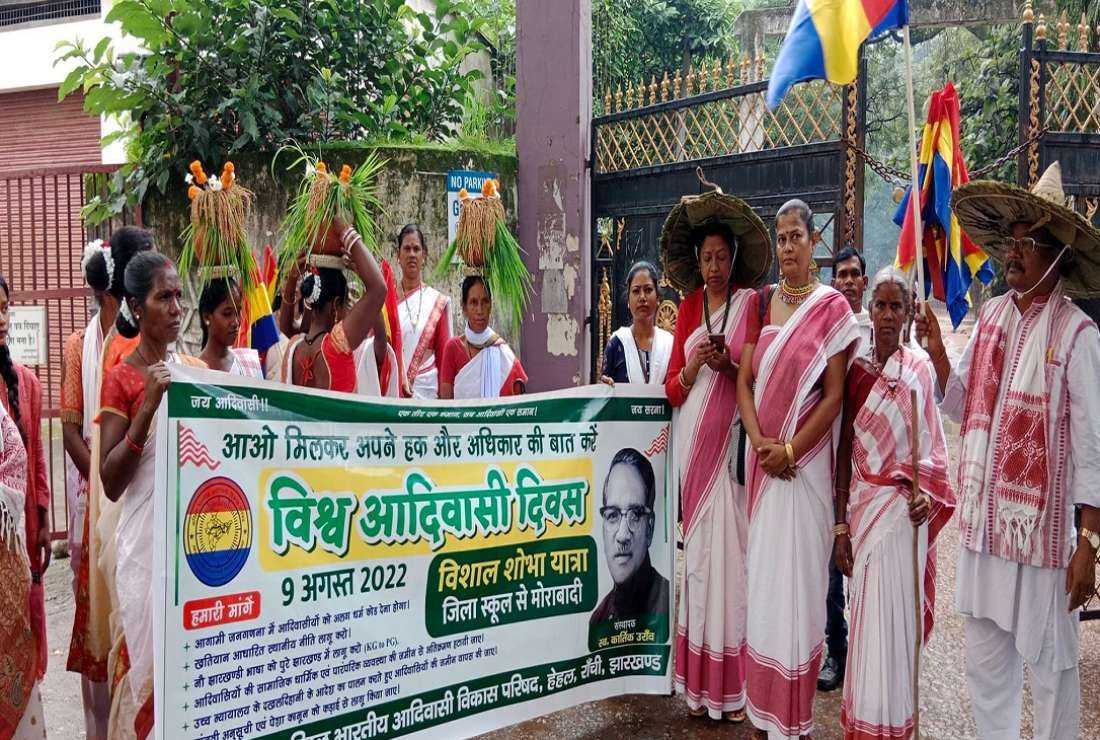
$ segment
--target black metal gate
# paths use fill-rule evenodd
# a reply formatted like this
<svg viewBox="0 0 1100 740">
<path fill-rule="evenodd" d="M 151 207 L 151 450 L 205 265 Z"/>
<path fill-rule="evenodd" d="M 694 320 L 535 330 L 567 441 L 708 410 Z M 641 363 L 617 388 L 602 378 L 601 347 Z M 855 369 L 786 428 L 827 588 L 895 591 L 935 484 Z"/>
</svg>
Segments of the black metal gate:
<svg viewBox="0 0 1100 740">
<path fill-rule="evenodd" d="M 659 262 L 659 238 L 665 217 L 682 196 L 704 191 L 695 171 L 700 166 L 709 180 L 751 204 L 765 222 L 770 224 L 778 207 L 789 198 L 802 198 L 820 215 L 819 226 L 824 235 L 816 260 L 826 266 L 839 245 L 862 242 L 863 165 L 845 142 L 849 140 L 862 148 L 865 70 L 855 84 L 841 88 L 818 81 L 795 86 L 775 111 L 767 110 L 763 59 L 712 63 L 696 70 L 604 94 L 601 115 L 592 121 L 593 296 L 592 307 L 593 381 L 602 363 L 602 351 L 613 329 L 628 322 L 623 280 L 631 264 L 639 258 Z M 658 321 L 664 329 L 673 326 L 679 296 L 667 283 L 663 286 Z"/>
<path fill-rule="evenodd" d="M 1041 137 L 1020 155 L 1018 170 L 1020 185 L 1031 186 L 1051 163 L 1057 161 L 1061 164 L 1065 192 L 1075 209 L 1095 224 L 1100 222 L 1100 108 L 1100 53 L 1090 53 L 1090 28 L 1084 23 L 1072 25 L 1065 13 L 1049 30 L 1041 15 L 1037 24 L 1031 17 L 1025 15 L 1023 47 L 1021 51 L 1020 128 L 1021 143 L 1042 131 Z M 1081 620 L 1100 619 L 1100 588 L 1086 604 Z M 1095 319 L 1100 319 L 1100 299 L 1077 302 Z"/>
</svg>

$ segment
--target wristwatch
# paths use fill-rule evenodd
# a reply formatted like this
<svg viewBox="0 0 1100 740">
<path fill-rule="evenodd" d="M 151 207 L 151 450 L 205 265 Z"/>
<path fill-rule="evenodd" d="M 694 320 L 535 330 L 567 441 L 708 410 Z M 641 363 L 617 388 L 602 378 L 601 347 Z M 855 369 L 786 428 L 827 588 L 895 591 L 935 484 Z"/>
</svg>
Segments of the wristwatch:
<svg viewBox="0 0 1100 740">
<path fill-rule="evenodd" d="M 1092 549 L 1094 553 L 1100 552 L 1100 534 L 1083 527 L 1079 528 L 1079 535 L 1086 540 L 1086 541 Z"/>
</svg>

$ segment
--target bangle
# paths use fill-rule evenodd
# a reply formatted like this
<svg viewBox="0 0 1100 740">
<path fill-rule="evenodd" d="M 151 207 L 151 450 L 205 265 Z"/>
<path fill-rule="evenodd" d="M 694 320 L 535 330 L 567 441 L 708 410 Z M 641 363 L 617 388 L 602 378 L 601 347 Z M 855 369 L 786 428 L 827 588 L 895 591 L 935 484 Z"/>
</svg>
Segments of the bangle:
<svg viewBox="0 0 1100 740">
<path fill-rule="evenodd" d="M 124 437 L 126 444 L 133 453 L 139 456 L 143 454 L 144 448 L 136 443 L 131 437 L 128 430 Z"/>
<path fill-rule="evenodd" d="M 685 379 L 684 373 L 686 368 L 682 368 L 678 376 L 678 380 L 683 390 L 688 391 L 693 387 L 694 383 L 687 383 Z"/>
<path fill-rule="evenodd" d="M 792 445 L 789 441 L 785 445 L 786 454 L 790 468 L 796 468 L 796 461 Z"/>
<path fill-rule="evenodd" d="M 850 534 L 850 528 L 848 522 L 842 522 L 837 524 L 833 527 L 833 531 L 834 537 L 841 536 L 846 536 Z"/>
</svg>

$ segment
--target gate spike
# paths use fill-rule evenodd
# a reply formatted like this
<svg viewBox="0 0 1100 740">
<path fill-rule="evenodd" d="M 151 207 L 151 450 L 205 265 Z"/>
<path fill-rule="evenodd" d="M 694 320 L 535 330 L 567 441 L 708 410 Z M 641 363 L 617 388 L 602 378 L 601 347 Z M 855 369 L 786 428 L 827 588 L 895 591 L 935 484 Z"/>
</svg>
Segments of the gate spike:
<svg viewBox="0 0 1100 740">
<path fill-rule="evenodd" d="M 737 63 L 735 58 L 732 54 L 728 59 L 726 64 L 727 86 L 731 88 L 737 86 Z"/>
<path fill-rule="evenodd" d="M 679 69 L 676 69 L 674 75 L 672 82 L 672 99 L 678 99 L 681 95 L 682 90 L 681 81 L 681 73 Z"/>
<path fill-rule="evenodd" d="M 685 86 L 684 84 L 685 93 L 684 97 L 690 97 L 692 94 L 693 85 L 695 80 L 695 72 L 692 63 L 689 62 L 688 70 L 685 79 Z"/>
<path fill-rule="evenodd" d="M 1058 49 L 1063 50 L 1067 48 L 1067 40 L 1069 24 L 1067 11 L 1063 10 L 1059 18 L 1057 27 L 1058 29 Z"/>
<path fill-rule="evenodd" d="M 617 85 L 616 89 L 615 98 L 615 112 L 620 112 L 623 110 L 622 103 L 623 97 L 623 93 L 621 85 Z"/>
<path fill-rule="evenodd" d="M 762 50 L 759 50 L 756 59 L 756 80 L 759 81 L 764 79 L 765 72 L 766 60 Z"/>
<path fill-rule="evenodd" d="M 741 77 L 743 85 L 751 82 L 750 75 L 750 67 L 751 63 L 747 51 L 743 56 L 741 63 Z"/>
<path fill-rule="evenodd" d="M 625 97 L 627 109 L 632 109 L 635 107 L 634 103 L 635 91 L 634 82 L 629 82 L 627 88 Z"/>
<path fill-rule="evenodd" d="M 651 105 L 658 102 L 658 84 L 656 76 L 651 76 L 651 81 L 649 91 L 649 101 Z"/>
<path fill-rule="evenodd" d="M 611 110 L 612 98 L 611 91 L 610 87 L 605 89 L 605 93 L 603 99 L 603 110 L 604 114 L 608 114 L 612 112 Z"/>
<path fill-rule="evenodd" d="M 1082 11 L 1080 22 L 1078 26 L 1078 41 L 1079 51 L 1084 52 L 1089 52 L 1089 26 L 1086 18 L 1086 14 Z"/>
<path fill-rule="evenodd" d="M 1044 14 L 1040 12 L 1038 19 L 1038 24 L 1036 28 L 1036 41 L 1046 41 L 1047 28 Z"/>
<path fill-rule="evenodd" d="M 720 60 L 715 59 L 712 68 L 712 89 L 717 90 L 722 88 L 722 66 Z"/>
<path fill-rule="evenodd" d="M 1031 0 L 1027 0 L 1024 7 L 1022 18 L 1023 23 L 1029 25 L 1033 23 L 1034 19 L 1034 12 Z"/>
<path fill-rule="evenodd" d="M 664 102 L 668 100 L 670 82 L 667 70 L 666 70 L 663 75 L 661 83 L 660 93 L 661 97 L 661 102 Z"/>
</svg>

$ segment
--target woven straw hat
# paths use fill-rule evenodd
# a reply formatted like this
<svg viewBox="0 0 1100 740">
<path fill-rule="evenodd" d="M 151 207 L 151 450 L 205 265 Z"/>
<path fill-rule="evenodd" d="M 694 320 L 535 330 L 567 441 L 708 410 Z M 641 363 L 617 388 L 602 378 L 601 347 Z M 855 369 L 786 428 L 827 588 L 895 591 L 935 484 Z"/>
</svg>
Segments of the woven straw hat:
<svg viewBox="0 0 1100 740">
<path fill-rule="evenodd" d="M 768 274 L 772 257 L 771 239 L 766 226 L 747 203 L 717 189 L 701 195 L 685 196 L 671 211 L 662 229 L 661 242 L 661 257 L 665 276 L 677 289 L 687 292 L 701 287 L 703 283 L 699 268 L 697 252 L 701 230 L 713 224 L 723 224 L 731 230 L 736 240 L 736 258 L 731 277 L 734 284 L 741 287 L 758 287 Z"/>
<path fill-rule="evenodd" d="M 953 195 L 952 207 L 967 235 L 994 259 L 1003 263 L 1005 258 L 1001 242 L 1011 234 L 1012 223 L 1021 222 L 1047 229 L 1061 245 L 1069 245 L 1075 251 L 1075 265 L 1071 274 L 1064 279 L 1066 294 L 1074 298 L 1100 298 L 1100 231 L 1067 205 L 1067 200 L 1063 189 L 1060 163 L 1054 162 L 1030 191 L 1017 186 L 993 181 L 973 181 L 959 187 Z"/>
</svg>

